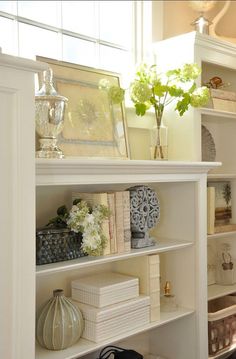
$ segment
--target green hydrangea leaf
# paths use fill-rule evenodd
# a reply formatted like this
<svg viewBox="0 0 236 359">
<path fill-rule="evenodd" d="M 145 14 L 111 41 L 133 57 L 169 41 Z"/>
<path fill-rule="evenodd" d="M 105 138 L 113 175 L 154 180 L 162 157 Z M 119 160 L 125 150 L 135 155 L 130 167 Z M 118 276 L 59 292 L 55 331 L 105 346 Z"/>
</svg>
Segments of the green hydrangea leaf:
<svg viewBox="0 0 236 359">
<path fill-rule="evenodd" d="M 183 95 L 184 93 L 184 91 L 180 88 L 175 87 L 177 86 L 173 86 L 168 88 L 168 93 L 169 91 L 170 96 L 175 97 L 179 97 Z"/>
<path fill-rule="evenodd" d="M 178 111 L 180 116 L 184 116 L 183 115 L 188 109 L 190 102 L 190 98 L 189 94 L 187 94 L 185 93 L 183 98 L 177 102 L 176 106 L 176 110 Z"/>
<path fill-rule="evenodd" d="M 144 116 L 146 112 L 146 108 L 147 109 L 145 104 L 141 103 L 137 103 L 135 104 L 136 114 L 139 116 Z"/>
<path fill-rule="evenodd" d="M 168 86 L 164 85 L 160 85 L 162 84 L 159 82 L 157 82 L 154 86 L 153 88 L 154 92 L 155 95 L 159 97 L 163 97 L 164 96 L 166 91 L 168 91 Z"/>
</svg>

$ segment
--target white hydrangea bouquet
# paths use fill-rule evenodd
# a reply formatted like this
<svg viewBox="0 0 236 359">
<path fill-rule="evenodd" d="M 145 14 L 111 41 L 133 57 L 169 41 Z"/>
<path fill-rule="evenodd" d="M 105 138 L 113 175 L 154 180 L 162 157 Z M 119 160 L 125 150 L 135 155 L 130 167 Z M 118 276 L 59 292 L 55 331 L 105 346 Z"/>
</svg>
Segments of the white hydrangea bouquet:
<svg viewBox="0 0 236 359">
<path fill-rule="evenodd" d="M 82 233 L 82 244 L 81 248 L 83 252 L 89 255 L 97 256 L 102 254 L 107 241 L 107 239 L 102 230 L 102 224 L 104 220 L 108 218 L 109 214 L 109 210 L 106 206 L 98 204 L 91 207 L 83 200 L 77 199 L 73 201 L 73 205 L 70 211 L 68 211 L 67 207 L 64 205 L 58 208 L 57 212 L 57 216 L 49 221 L 48 225 L 52 225 L 56 227 L 62 228 L 64 227 L 68 228 L 72 231 L 78 233 Z"/>
</svg>

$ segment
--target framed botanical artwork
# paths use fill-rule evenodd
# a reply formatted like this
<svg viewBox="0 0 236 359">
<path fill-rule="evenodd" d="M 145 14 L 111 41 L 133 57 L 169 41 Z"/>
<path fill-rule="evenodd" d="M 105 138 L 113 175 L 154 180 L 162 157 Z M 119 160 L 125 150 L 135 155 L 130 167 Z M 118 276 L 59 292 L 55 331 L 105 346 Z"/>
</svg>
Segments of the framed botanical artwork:
<svg viewBox="0 0 236 359">
<path fill-rule="evenodd" d="M 120 87 L 120 78 L 118 74 L 56 60 L 37 56 L 37 60 L 48 63 L 53 72 L 53 76 L 54 86 L 59 95 L 65 96 L 68 100 L 68 102 L 65 114 L 63 131 L 58 136 L 58 145 L 66 157 L 94 157 L 124 159 L 129 159 L 129 150 L 124 106 L 123 102 L 118 104 L 111 101 L 107 91 L 102 90 L 101 84 L 107 83 L 110 86 Z M 42 81 L 41 76 L 39 76 L 39 86 Z"/>
<path fill-rule="evenodd" d="M 215 225 L 226 224 L 230 223 L 231 217 L 232 219 L 231 198 L 231 185 L 230 181 L 218 181 L 214 182 L 208 182 L 208 187 L 215 187 Z"/>
</svg>

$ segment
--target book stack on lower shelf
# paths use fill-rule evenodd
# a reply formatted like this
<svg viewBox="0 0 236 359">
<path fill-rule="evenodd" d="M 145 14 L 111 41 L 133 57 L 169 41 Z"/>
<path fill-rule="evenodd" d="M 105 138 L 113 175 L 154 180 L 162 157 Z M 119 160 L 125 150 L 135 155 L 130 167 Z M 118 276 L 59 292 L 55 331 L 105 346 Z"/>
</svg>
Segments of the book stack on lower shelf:
<svg viewBox="0 0 236 359">
<path fill-rule="evenodd" d="M 139 282 L 138 278 L 124 275 L 119 273 L 111 272 L 104 272 L 94 275 L 88 276 L 72 281 L 72 298 L 82 312 L 85 322 L 84 330 L 82 336 L 84 338 L 98 343 L 105 340 L 149 323 L 150 309 L 150 300 L 149 296 L 139 295 Z"/>
<path fill-rule="evenodd" d="M 211 93 L 212 107 L 213 108 L 216 110 L 218 110 L 230 112 L 236 112 L 236 92 L 226 90 L 216 89 L 211 89 L 210 92 Z"/>
<path fill-rule="evenodd" d="M 146 295 L 150 296 L 150 321 L 158 321 L 160 318 L 160 263 L 158 254 L 151 254 L 145 256 L 133 258 L 119 262 L 115 263 L 115 269 L 121 273 L 129 275 L 138 276 L 139 280 L 140 293 Z"/>
<path fill-rule="evenodd" d="M 85 200 L 89 205 L 101 204 L 105 206 L 109 209 L 110 214 L 108 220 L 103 221 L 103 232 L 107 239 L 107 243 L 103 254 L 106 255 L 111 254 L 122 253 L 130 251 L 131 247 L 131 240 L 130 217 L 130 195 L 129 191 L 115 191 L 117 192 L 106 193 L 108 192 L 92 193 L 84 193 L 72 192 L 72 200 L 79 199 Z"/>
</svg>

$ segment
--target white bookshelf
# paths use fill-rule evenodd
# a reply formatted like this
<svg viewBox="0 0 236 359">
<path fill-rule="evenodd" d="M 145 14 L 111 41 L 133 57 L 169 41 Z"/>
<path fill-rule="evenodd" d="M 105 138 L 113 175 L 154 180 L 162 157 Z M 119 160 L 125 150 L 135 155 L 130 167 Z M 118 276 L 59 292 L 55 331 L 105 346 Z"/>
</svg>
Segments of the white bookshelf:
<svg viewBox="0 0 236 359">
<path fill-rule="evenodd" d="M 168 340 L 165 334 L 166 330 L 177 333 L 181 338 L 178 345 L 180 352 L 185 351 L 187 359 L 207 358 L 207 345 L 206 341 L 207 333 L 206 310 L 205 305 L 201 301 L 203 297 L 207 302 L 206 281 L 206 266 L 201 265 L 206 258 L 205 245 L 206 238 L 205 227 L 205 197 L 207 172 L 219 164 L 209 163 L 204 163 L 137 161 L 101 161 L 74 159 L 67 159 L 59 162 L 54 160 L 45 161 L 41 160 L 36 160 L 36 214 L 37 224 L 42 225 L 47 220 L 55 215 L 56 208 L 63 203 L 70 203 L 72 191 L 93 191 L 124 190 L 134 184 L 140 183 L 148 185 L 155 189 L 160 202 L 160 221 L 154 230 L 152 234 L 156 239 L 156 245 L 149 247 L 131 251 L 127 253 L 97 257 L 84 257 L 70 261 L 38 266 L 35 271 L 36 289 L 36 309 L 50 297 L 53 287 L 65 289 L 66 296 L 70 296 L 70 283 L 72 279 L 91 273 L 107 270 L 113 270 L 115 262 L 135 257 L 156 253 L 160 255 L 162 283 L 169 279 L 173 284 L 173 289 L 179 306 L 177 312 L 161 313 L 161 320 L 147 325 L 101 343 L 97 344 L 82 339 L 74 346 L 56 354 L 37 346 L 36 353 L 36 359 L 63 359 L 76 358 L 89 354 L 89 358 L 95 358 L 95 351 L 104 346 L 116 342 L 121 343 L 128 338 L 140 335 L 145 344 L 148 345 L 149 339 L 157 335 L 161 340 L 156 348 L 154 342 L 149 350 L 160 353 L 164 356 L 171 357 L 175 354 L 175 359 L 184 359 L 177 355 L 173 346 L 162 347 Z M 201 330 L 197 336 L 193 335 L 197 322 Z M 192 349 L 193 344 L 199 350 L 193 353 Z"/>
</svg>

